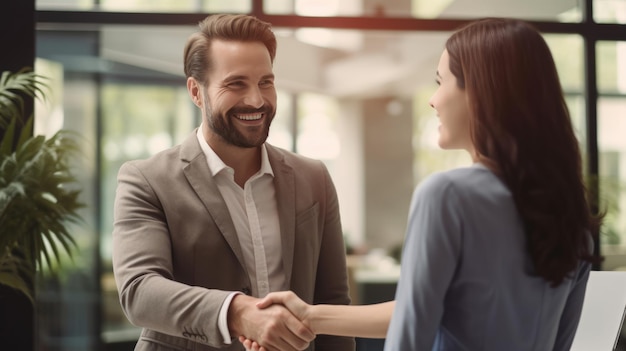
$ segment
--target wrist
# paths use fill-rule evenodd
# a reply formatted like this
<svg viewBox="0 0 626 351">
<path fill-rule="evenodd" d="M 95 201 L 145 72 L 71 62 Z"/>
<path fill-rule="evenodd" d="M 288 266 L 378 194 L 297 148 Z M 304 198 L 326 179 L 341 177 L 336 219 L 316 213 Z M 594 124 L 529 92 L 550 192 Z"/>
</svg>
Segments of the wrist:
<svg viewBox="0 0 626 351">
<path fill-rule="evenodd" d="M 320 334 L 319 330 L 320 324 L 320 310 L 321 306 L 317 305 L 310 305 L 308 310 L 304 317 L 302 322 L 315 334 Z"/>
<path fill-rule="evenodd" d="M 227 323 L 229 332 L 231 336 L 236 336 L 244 335 L 243 332 L 242 316 L 245 310 L 251 303 L 254 304 L 254 299 L 246 295 L 242 294 L 236 294 L 232 299 L 229 306 L 227 314 Z"/>
</svg>

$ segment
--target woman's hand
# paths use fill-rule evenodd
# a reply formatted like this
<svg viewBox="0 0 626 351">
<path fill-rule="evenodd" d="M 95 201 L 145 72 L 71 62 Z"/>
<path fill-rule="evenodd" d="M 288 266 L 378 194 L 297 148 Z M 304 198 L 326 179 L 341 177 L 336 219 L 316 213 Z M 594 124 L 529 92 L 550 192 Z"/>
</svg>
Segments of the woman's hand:
<svg viewBox="0 0 626 351">
<path fill-rule="evenodd" d="M 239 340 L 244 346 L 246 350 L 247 351 L 269 351 L 259 345 L 258 344 L 258 343 L 249 339 L 246 339 L 246 337 L 240 335 Z"/>
</svg>

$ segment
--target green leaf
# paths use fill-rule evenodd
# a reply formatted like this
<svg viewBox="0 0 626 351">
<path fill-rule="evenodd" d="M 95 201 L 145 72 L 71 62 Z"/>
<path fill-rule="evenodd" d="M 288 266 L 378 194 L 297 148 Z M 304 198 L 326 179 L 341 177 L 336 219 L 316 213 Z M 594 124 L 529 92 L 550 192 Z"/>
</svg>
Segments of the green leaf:
<svg viewBox="0 0 626 351">
<path fill-rule="evenodd" d="M 23 122 L 26 116 L 24 116 L 24 97 L 38 97 L 45 101 L 45 93 L 49 90 L 49 86 L 45 82 L 46 78 L 36 74 L 29 68 L 25 68 L 15 73 L 6 71 L 0 76 L 0 130 L 5 129 L 13 119 L 18 119 L 18 123 Z"/>
<path fill-rule="evenodd" d="M 16 124 L 16 119 L 12 119 L 8 126 L 8 127 L 5 132 L 1 143 L 0 144 L 0 157 L 3 157 L 10 154 L 12 152 L 13 138 L 15 132 Z"/>
<path fill-rule="evenodd" d="M 32 289 L 37 269 L 41 269 L 45 266 L 50 267 L 52 274 L 60 265 L 65 253 L 71 258 L 77 243 L 68 231 L 68 224 L 81 221 L 78 211 L 85 206 L 79 201 L 80 191 L 71 187 L 78 182 L 71 169 L 71 158 L 77 155 L 80 149 L 74 139 L 77 135 L 66 131 L 60 131 L 51 137 L 39 136 L 32 136 L 33 117 L 24 117 L 24 97 L 38 97 L 44 99 L 47 87 L 43 82 L 43 78 L 26 69 L 16 73 L 4 72 L 0 75 L 0 149 L 0 254 L 0 283 L 21 291 L 32 300 L 34 295 Z"/>
<path fill-rule="evenodd" d="M 0 281 L 5 285 L 20 291 L 26 295 L 33 304 L 34 302 L 34 297 L 29 286 L 32 286 L 33 281 L 28 280 L 29 274 L 27 271 L 31 266 L 28 262 L 8 252 L 0 256 Z"/>
</svg>

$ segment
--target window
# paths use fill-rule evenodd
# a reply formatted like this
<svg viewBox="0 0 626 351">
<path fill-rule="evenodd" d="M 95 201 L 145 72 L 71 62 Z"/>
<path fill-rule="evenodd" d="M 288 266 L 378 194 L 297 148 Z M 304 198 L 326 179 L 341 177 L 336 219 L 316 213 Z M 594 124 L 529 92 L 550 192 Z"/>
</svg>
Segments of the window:
<svg viewBox="0 0 626 351">
<path fill-rule="evenodd" d="M 598 109 L 598 130 L 600 170 L 599 174 L 600 194 L 600 207 L 607 212 L 601 235 L 602 251 L 606 258 L 602 268 L 608 270 L 618 269 L 623 270 L 626 266 L 626 206 L 626 141 L 623 135 L 626 125 L 626 42 L 614 42 L 602 41 L 597 43 L 596 49 L 599 62 L 597 71 L 599 92 Z"/>
</svg>

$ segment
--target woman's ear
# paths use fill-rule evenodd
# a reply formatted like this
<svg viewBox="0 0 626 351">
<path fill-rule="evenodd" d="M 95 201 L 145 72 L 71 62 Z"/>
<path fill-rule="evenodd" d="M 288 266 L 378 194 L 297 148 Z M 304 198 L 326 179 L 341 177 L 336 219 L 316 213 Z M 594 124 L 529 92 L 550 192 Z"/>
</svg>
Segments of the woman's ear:
<svg viewBox="0 0 626 351">
<path fill-rule="evenodd" d="M 188 92 L 192 100 L 192 101 L 197 107 L 202 108 L 201 88 L 200 87 L 199 83 L 192 77 L 188 77 L 187 80 L 187 86 Z"/>
</svg>

